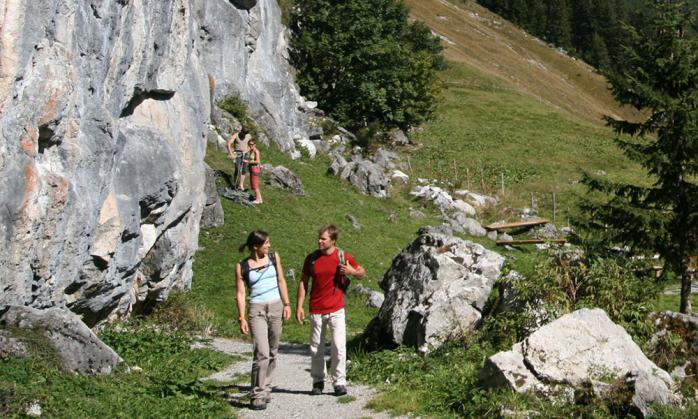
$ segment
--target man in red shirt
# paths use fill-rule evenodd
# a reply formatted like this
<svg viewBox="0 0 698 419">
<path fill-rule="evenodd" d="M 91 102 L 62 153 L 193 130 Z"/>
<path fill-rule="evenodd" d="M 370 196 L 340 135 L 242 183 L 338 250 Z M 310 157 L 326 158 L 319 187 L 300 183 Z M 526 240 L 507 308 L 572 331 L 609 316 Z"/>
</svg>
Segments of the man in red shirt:
<svg viewBox="0 0 698 419">
<path fill-rule="evenodd" d="M 297 296 L 296 319 L 301 325 L 305 318 L 303 306 L 308 288 L 308 280 L 312 279 L 309 304 L 311 328 L 310 346 L 311 356 L 311 376 L 313 380 L 312 395 L 323 394 L 325 374 L 325 331 L 328 324 L 331 332 L 331 374 L 334 386 L 334 395 L 339 396 L 346 394 L 346 334 L 344 300 L 345 292 L 341 286 L 347 274 L 360 280 L 365 277 L 365 269 L 357 264 L 353 256 L 347 252 L 343 252 L 344 264 L 340 264 L 340 251 L 336 246 L 338 232 L 335 225 L 324 225 L 319 231 L 318 249 L 306 257 Z"/>
</svg>

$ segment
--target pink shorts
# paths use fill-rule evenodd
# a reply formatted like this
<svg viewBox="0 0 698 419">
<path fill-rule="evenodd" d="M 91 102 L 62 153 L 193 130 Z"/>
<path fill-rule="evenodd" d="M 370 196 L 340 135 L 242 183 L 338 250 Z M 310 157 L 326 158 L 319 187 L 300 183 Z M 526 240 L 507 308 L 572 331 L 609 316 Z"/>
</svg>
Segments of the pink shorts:
<svg viewBox="0 0 698 419">
<path fill-rule="evenodd" d="M 259 173 L 261 172 L 261 168 L 257 167 L 250 167 L 250 180 L 251 188 L 254 189 L 258 189 L 259 187 Z"/>
</svg>

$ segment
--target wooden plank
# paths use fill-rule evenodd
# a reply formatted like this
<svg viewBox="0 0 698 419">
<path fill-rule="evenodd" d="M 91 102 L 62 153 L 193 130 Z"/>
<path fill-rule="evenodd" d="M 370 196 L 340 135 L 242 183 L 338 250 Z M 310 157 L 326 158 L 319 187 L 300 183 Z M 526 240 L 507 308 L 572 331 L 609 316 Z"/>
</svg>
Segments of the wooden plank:
<svg viewBox="0 0 698 419">
<path fill-rule="evenodd" d="M 491 230 L 507 229 L 514 228 L 532 226 L 538 225 L 545 224 L 549 223 L 550 221 L 546 219 L 539 219 L 535 220 L 531 220 L 514 222 L 498 224 L 491 224 L 485 227 L 486 229 Z"/>
<path fill-rule="evenodd" d="M 523 239 L 521 240 L 497 240 L 496 243 L 498 245 L 507 245 L 530 244 L 554 243 L 559 244 L 566 243 L 566 239 L 553 239 L 549 240 L 541 239 Z"/>
</svg>

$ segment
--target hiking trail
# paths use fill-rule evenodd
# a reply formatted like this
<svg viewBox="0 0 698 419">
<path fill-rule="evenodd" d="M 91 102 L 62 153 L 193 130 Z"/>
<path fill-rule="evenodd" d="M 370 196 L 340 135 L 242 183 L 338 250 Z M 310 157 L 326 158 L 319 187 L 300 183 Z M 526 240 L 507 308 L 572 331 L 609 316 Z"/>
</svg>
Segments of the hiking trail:
<svg viewBox="0 0 698 419">
<path fill-rule="evenodd" d="M 206 378 L 224 382 L 234 382 L 231 388 L 237 388 L 238 393 L 228 393 L 228 400 L 237 410 L 238 418 L 267 418 L 340 419 L 371 418 L 380 419 L 393 417 L 384 412 L 375 412 L 364 407 L 377 393 L 376 389 L 347 382 L 348 396 L 338 397 L 333 396 L 333 387 L 329 377 L 325 384 L 325 389 L 322 395 L 314 396 L 310 394 L 312 383 L 309 371 L 310 361 L 308 345 L 302 344 L 281 343 L 276 368 L 274 372 L 272 399 L 265 410 L 255 411 L 249 409 L 249 398 L 250 382 L 249 377 L 252 360 L 252 343 L 220 338 L 215 338 L 211 342 L 195 344 L 195 347 L 212 349 L 232 355 L 242 356 L 243 359 Z"/>
</svg>

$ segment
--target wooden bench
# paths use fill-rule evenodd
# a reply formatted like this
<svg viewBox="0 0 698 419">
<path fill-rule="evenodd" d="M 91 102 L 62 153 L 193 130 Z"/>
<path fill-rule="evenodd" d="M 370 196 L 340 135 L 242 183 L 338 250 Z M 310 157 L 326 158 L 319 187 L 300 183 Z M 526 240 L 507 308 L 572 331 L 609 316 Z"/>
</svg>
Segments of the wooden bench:
<svg viewBox="0 0 698 419">
<path fill-rule="evenodd" d="M 488 230 L 498 230 L 509 229 L 534 226 L 546 224 L 550 222 L 549 220 L 545 219 L 538 219 L 534 220 L 520 221 L 515 222 L 496 224 L 491 224 L 484 227 Z"/>
</svg>

